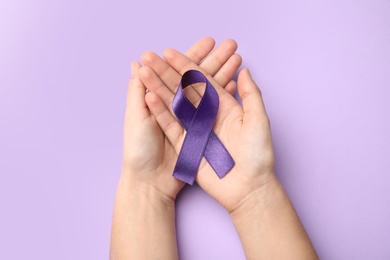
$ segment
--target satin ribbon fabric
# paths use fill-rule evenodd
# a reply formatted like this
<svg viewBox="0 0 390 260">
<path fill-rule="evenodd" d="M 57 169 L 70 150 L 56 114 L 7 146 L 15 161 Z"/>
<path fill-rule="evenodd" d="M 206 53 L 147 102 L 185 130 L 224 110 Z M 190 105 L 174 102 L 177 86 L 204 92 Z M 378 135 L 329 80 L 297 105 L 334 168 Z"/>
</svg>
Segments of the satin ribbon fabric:
<svg viewBox="0 0 390 260">
<path fill-rule="evenodd" d="M 219 97 L 216 90 L 203 74 L 199 71 L 193 70 L 189 70 L 183 75 L 172 104 L 173 110 L 177 118 L 186 131 L 186 135 L 174 169 L 173 176 L 191 185 L 193 184 L 202 158 L 204 156 L 216 173 L 220 179 L 223 177 L 231 170 L 235 163 L 232 157 L 213 131 L 214 124 L 219 108 Z M 192 84 L 202 82 L 206 84 L 205 92 L 197 108 L 186 98 L 183 89 Z"/>
</svg>

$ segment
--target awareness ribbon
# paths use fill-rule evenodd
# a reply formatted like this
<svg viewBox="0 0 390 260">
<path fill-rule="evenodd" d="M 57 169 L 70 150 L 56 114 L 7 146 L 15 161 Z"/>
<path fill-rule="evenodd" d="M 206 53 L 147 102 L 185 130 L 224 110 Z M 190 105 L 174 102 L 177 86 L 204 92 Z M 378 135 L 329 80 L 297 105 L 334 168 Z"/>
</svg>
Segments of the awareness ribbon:
<svg viewBox="0 0 390 260">
<path fill-rule="evenodd" d="M 193 184 L 203 155 L 220 178 L 224 177 L 231 169 L 235 163 L 232 157 L 213 131 L 213 127 L 219 108 L 219 99 L 218 94 L 213 86 L 200 71 L 190 70 L 183 75 L 172 104 L 173 110 L 177 118 L 186 131 L 185 138 L 174 169 L 173 176 L 191 185 Z M 202 98 L 197 108 L 188 100 L 184 94 L 183 89 L 192 84 L 201 82 L 206 83 L 206 87 Z"/>
</svg>

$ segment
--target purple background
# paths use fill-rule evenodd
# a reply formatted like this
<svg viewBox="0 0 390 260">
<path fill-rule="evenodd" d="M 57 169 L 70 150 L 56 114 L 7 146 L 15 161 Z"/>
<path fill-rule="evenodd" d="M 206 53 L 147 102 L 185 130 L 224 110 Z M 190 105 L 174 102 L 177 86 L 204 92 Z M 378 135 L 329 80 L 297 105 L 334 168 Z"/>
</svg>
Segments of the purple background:
<svg viewBox="0 0 390 260">
<path fill-rule="evenodd" d="M 271 121 L 277 163 L 276 172 L 289 193 L 321 259 L 390 259 L 390 18 L 390 1 L 348 1 L 205 1 L 86 1 L 0 0 L 0 259 L 108 259 L 112 207 L 121 164 L 122 132 L 127 82 L 130 75 L 130 63 L 147 50 L 160 52 L 168 46 L 183 51 L 200 38 L 211 35 L 219 42 L 227 38 L 237 39 L 244 62 L 242 66 L 249 67 L 262 90 Z M 177 202 L 177 219 L 180 259 L 245 259 L 240 244 L 227 212 L 197 187 L 185 187 Z"/>
</svg>

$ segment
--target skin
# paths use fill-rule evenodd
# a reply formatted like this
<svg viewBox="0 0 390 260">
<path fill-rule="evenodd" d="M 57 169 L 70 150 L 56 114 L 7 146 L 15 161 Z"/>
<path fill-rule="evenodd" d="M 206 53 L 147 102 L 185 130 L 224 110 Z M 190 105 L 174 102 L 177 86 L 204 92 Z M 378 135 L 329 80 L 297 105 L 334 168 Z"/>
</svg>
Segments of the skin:
<svg viewBox="0 0 390 260">
<path fill-rule="evenodd" d="M 129 83 L 124 128 L 123 167 L 117 190 L 114 209 L 111 240 L 110 259 L 178 259 L 175 226 L 175 206 L 174 201 L 178 193 L 185 184 L 174 178 L 172 174 L 177 155 L 176 150 L 171 144 L 147 106 L 145 93 L 146 93 L 145 83 L 140 80 L 141 76 L 146 82 L 158 79 L 168 81 L 173 85 L 180 81 L 180 76 L 170 77 L 174 70 L 155 54 L 148 52 L 141 57 L 144 64 L 153 63 L 154 68 L 143 67 L 137 62 L 132 62 L 132 76 Z M 235 53 L 238 44 L 231 40 L 224 41 L 214 50 L 215 41 L 208 37 L 198 42 L 187 51 L 186 56 L 191 63 L 198 64 L 207 71 L 215 76 L 219 83 L 231 93 L 235 91 L 236 83 L 230 80 L 241 64 L 241 57 Z M 189 88 L 187 94 L 195 98 L 199 96 L 195 88 Z M 157 75 L 153 68 L 159 73 L 157 78 L 152 77 Z"/>
<path fill-rule="evenodd" d="M 111 244 L 111 259 L 177 259 L 177 254 L 174 219 L 174 199 L 184 184 L 172 177 L 173 168 L 185 136 L 185 131 L 172 113 L 171 103 L 182 74 L 187 70 L 194 69 L 202 71 L 217 90 L 219 95 L 220 107 L 213 130 L 224 144 L 235 160 L 237 164 L 223 179 L 219 179 L 205 159 L 202 160 L 196 179 L 201 188 L 226 208 L 230 215 L 240 237 L 247 259 L 317 259 L 314 249 L 286 193 L 274 173 L 274 159 L 269 120 L 265 110 L 260 90 L 253 81 L 247 68 L 241 71 L 238 78 L 238 91 L 242 101 L 242 106 L 230 95 L 236 90 L 236 84 L 231 79 L 241 63 L 241 58 L 236 54 L 237 44 L 231 40 L 227 40 L 209 54 L 215 45 L 211 38 L 205 38 L 196 44 L 184 55 L 172 49 L 167 49 L 163 54 L 163 59 L 149 51 L 142 56 L 143 67 L 138 63 L 133 63 L 132 78 L 129 85 L 125 126 L 123 168 L 115 202 Z M 195 105 L 199 102 L 203 88 L 203 84 L 195 84 L 186 91 L 187 98 Z M 145 87 L 150 91 L 145 94 Z"/>
</svg>

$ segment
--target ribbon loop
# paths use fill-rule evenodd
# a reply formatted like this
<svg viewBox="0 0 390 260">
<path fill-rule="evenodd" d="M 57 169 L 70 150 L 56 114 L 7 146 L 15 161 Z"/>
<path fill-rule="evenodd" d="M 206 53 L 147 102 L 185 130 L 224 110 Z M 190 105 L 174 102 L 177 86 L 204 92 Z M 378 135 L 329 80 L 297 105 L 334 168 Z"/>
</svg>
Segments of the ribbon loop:
<svg viewBox="0 0 390 260">
<path fill-rule="evenodd" d="M 222 143 L 213 131 L 214 123 L 218 112 L 219 104 L 219 99 L 218 94 L 213 86 L 201 72 L 194 70 L 188 70 L 183 76 L 180 84 L 178 88 L 172 104 L 173 110 L 177 118 L 187 132 L 174 170 L 173 176 L 187 183 L 192 185 L 195 179 L 203 155 L 220 178 L 224 177 L 231 169 L 235 163 L 233 159 Z M 185 97 L 183 89 L 192 84 L 201 82 L 206 83 L 205 91 L 197 108 Z"/>
</svg>

